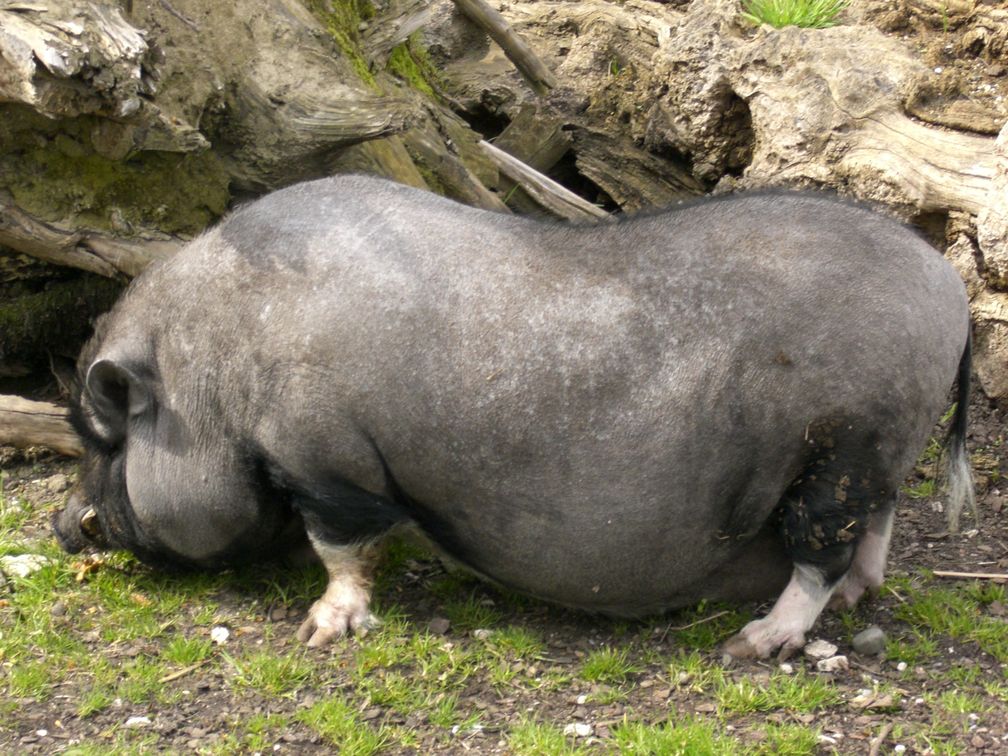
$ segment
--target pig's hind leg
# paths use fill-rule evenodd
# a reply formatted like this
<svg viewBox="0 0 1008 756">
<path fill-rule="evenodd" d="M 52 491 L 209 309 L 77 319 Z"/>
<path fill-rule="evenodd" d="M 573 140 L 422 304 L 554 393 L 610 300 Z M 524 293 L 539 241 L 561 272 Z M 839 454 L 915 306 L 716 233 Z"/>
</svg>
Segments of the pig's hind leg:
<svg viewBox="0 0 1008 756">
<path fill-rule="evenodd" d="M 804 645 L 805 637 L 836 590 L 852 596 L 881 581 L 889 525 L 866 534 L 870 523 L 891 523 L 891 495 L 872 485 L 871 480 L 879 478 L 870 466 L 853 464 L 843 468 L 836 465 L 837 454 L 831 454 L 828 461 L 820 461 L 801 479 L 793 484 L 782 501 L 780 510 L 785 547 L 794 565 L 790 581 L 767 616 L 749 623 L 725 645 L 725 651 L 736 658 L 765 658 L 777 650 L 779 658 L 785 658 Z"/>
<path fill-rule="evenodd" d="M 850 569 L 836 587 L 830 602 L 830 607 L 853 607 L 865 592 L 877 592 L 884 582 L 885 571 L 894 516 L 895 502 L 891 501 L 889 505 L 871 513 L 869 517 L 867 529 L 858 543 Z"/>
</svg>

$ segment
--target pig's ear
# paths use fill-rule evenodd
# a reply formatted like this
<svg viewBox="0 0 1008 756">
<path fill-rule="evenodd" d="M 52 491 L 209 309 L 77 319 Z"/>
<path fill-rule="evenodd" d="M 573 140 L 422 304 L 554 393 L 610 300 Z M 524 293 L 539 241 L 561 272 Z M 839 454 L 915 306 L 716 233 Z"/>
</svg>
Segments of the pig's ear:
<svg viewBox="0 0 1008 756">
<path fill-rule="evenodd" d="M 126 437 L 128 418 L 141 414 L 151 405 L 152 397 L 148 385 L 135 371 L 115 359 L 99 358 L 89 366 L 85 380 L 86 394 L 89 399 L 91 419 L 96 431 L 106 440 L 114 442 Z"/>
</svg>

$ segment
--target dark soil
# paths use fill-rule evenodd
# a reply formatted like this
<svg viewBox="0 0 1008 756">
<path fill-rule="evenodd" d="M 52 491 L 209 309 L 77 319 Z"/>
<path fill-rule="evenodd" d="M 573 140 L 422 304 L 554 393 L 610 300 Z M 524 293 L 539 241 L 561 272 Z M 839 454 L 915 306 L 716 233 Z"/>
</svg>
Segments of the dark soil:
<svg viewBox="0 0 1008 756">
<path fill-rule="evenodd" d="M 507 752 L 502 734 L 524 714 L 557 724 L 588 722 L 599 745 L 629 711 L 636 720 L 658 722 L 680 715 L 711 716 L 715 709 L 709 698 L 668 679 L 667 667 L 661 660 L 682 650 L 665 629 L 688 623 L 692 616 L 672 615 L 662 620 L 630 625 L 531 602 L 513 603 L 489 586 L 473 585 L 474 595 L 503 614 L 502 625 L 518 624 L 534 629 L 548 644 L 533 674 L 567 669 L 574 678 L 567 691 L 545 692 L 518 685 L 502 691 L 476 676 L 458 704 L 463 711 L 480 712 L 484 728 L 445 743 L 445 731 L 391 709 L 370 706 L 362 714 L 376 723 L 409 725 L 420 739 L 421 751 Z M 0 731 L 0 752 L 51 753 L 80 740 L 100 742 L 132 716 L 149 716 L 158 750 L 183 751 L 211 749 L 221 733 L 232 732 L 253 714 L 295 712 L 328 695 L 354 696 L 339 673 L 324 689 L 307 687 L 291 697 L 271 696 L 229 684 L 230 671 L 225 665 L 193 670 L 172 684 L 190 692 L 170 707 L 154 703 L 113 705 L 84 719 L 75 714 L 84 691 L 70 674 L 47 701 L 18 700 Z M 1003 511 L 1008 490 L 999 472 L 1008 468 L 1004 413 L 978 398 L 971 410 L 971 452 L 977 465 L 980 529 L 966 516 L 962 535 L 944 535 L 944 519 L 935 501 L 900 499 L 889 574 L 915 574 L 923 568 L 988 573 L 1008 573 L 1008 515 Z M 809 637 L 829 639 L 851 660 L 851 669 L 826 676 L 851 700 L 873 680 L 894 685 L 902 698 L 895 710 L 859 710 L 854 705 L 805 714 L 787 711 L 725 717 L 742 737 L 766 720 L 820 727 L 827 739 L 822 746 L 845 753 L 867 753 L 869 742 L 887 724 L 924 723 L 932 716 L 922 698 L 955 686 L 941 674 L 952 667 L 978 665 L 991 680 L 1004 680 L 1003 666 L 973 645 L 946 640 L 941 658 L 921 664 L 910 676 L 898 673 L 897 659 L 861 658 L 849 648 L 851 631 L 840 615 L 827 611 Z M 380 582 L 377 603 L 400 606 L 414 629 L 432 628 L 454 644 L 473 643 L 471 634 L 445 625 L 443 603 L 428 588 L 444 569 L 436 559 L 413 560 Z M 262 646 L 283 655 L 298 649 L 293 635 L 308 605 L 260 607 L 251 621 L 247 618 L 251 596 L 237 588 L 217 596 L 220 617 L 230 616 L 234 648 Z M 63 495 L 76 472 L 72 463 L 43 452 L 3 450 L 4 496 L 44 502 Z M 585 655 L 606 644 L 628 649 L 638 668 L 620 700 L 612 704 L 579 703 L 577 698 L 605 688 L 576 678 Z M 999 753 L 1008 747 L 1008 723 L 1004 707 L 965 727 L 956 742 L 960 753 Z M 876 623 L 892 638 L 906 634 L 907 627 L 892 616 L 902 599 L 896 591 L 884 590 L 880 596 L 862 602 L 853 614 L 855 631 Z M 305 725 L 294 723 L 285 728 L 274 749 L 279 753 L 327 752 L 331 747 Z M 96 653 L 125 663 L 141 654 L 157 652 L 159 642 L 140 639 L 129 644 L 102 644 L 96 636 L 90 639 Z M 338 671 L 352 660 L 356 640 L 317 653 L 319 663 Z M 776 662 L 738 663 L 730 673 L 755 681 L 768 680 Z M 43 512 L 23 532 L 30 539 L 49 537 Z M 701 651 L 713 663 L 721 660 L 717 649 Z M 796 659 L 793 665 L 813 669 L 811 661 Z M 12 618 L 0 609 L 3 626 Z M 185 633 L 183 619 L 172 630 Z"/>
</svg>

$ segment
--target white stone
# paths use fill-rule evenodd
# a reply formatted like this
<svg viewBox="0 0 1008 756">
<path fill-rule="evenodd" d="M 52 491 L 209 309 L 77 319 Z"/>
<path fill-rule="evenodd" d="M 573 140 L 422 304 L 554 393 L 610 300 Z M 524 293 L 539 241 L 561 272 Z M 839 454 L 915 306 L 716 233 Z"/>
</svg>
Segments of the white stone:
<svg viewBox="0 0 1008 756">
<path fill-rule="evenodd" d="M 125 726 L 129 728 L 141 728 L 146 727 L 152 724 L 152 720 L 146 716 L 134 716 L 127 719 Z"/>
<path fill-rule="evenodd" d="M 897 664 L 896 668 L 898 672 L 903 672 L 907 669 L 908 665 L 905 661 L 901 661 Z"/>
<path fill-rule="evenodd" d="M 588 737 L 592 734 L 593 730 L 591 725 L 584 723 L 574 723 L 564 726 L 564 735 L 573 735 L 577 737 Z"/>
<path fill-rule="evenodd" d="M 843 655 L 837 655 L 829 658 L 818 660 L 816 666 L 818 671 L 830 673 L 849 669 L 849 665 L 848 658 Z"/>
<path fill-rule="evenodd" d="M 577 705 L 584 705 L 587 701 L 587 695 L 583 694 L 577 696 L 576 701 Z"/>
<path fill-rule="evenodd" d="M 803 650 L 805 655 L 817 660 L 830 658 L 836 655 L 838 649 L 836 645 L 820 639 L 811 642 L 806 645 Z"/>
<path fill-rule="evenodd" d="M 779 669 L 785 674 L 790 675 L 794 673 L 794 668 L 792 664 L 784 662 L 779 665 Z"/>
<path fill-rule="evenodd" d="M 210 633 L 211 640 L 218 645 L 223 645 L 228 641 L 230 634 L 229 630 L 225 627 L 221 626 L 215 626 Z"/>
<path fill-rule="evenodd" d="M 51 563 L 51 560 L 41 554 L 30 554 L 12 555 L 0 557 L 0 570 L 9 575 L 17 577 L 24 578 L 38 571 L 47 565 Z"/>
</svg>

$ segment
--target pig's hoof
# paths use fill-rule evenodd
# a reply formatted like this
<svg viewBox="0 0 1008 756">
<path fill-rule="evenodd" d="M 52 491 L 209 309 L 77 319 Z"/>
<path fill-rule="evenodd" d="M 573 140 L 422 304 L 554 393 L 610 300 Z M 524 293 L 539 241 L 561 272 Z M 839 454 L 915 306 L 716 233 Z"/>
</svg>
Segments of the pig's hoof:
<svg viewBox="0 0 1008 756">
<path fill-rule="evenodd" d="M 725 653 L 736 659 L 768 658 L 775 650 L 778 650 L 777 658 L 782 661 L 804 646 L 805 639 L 803 631 L 782 627 L 768 617 L 750 622 L 737 634 L 728 640 L 723 649 Z"/>
<path fill-rule="evenodd" d="M 828 605 L 832 609 L 842 609 L 854 607 L 865 594 L 874 595 L 878 593 L 883 581 L 881 576 L 873 578 L 863 576 L 857 570 L 851 570 L 843 578 L 834 591 Z"/>
<path fill-rule="evenodd" d="M 307 617 L 297 631 L 297 639 L 302 642 L 306 642 L 309 647 L 321 647 L 339 637 L 352 633 L 362 636 L 380 623 L 368 610 L 367 602 L 351 606 L 346 604 L 331 604 L 323 597 L 312 606 Z"/>
</svg>

